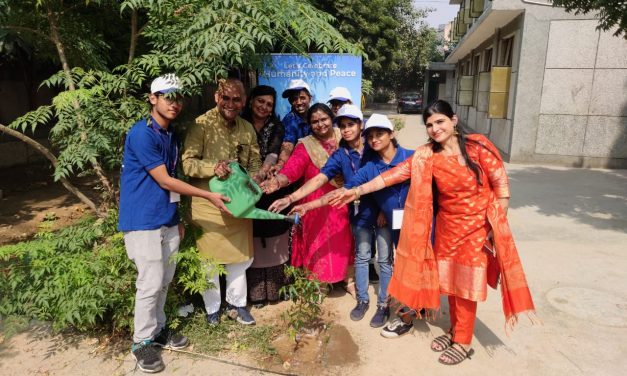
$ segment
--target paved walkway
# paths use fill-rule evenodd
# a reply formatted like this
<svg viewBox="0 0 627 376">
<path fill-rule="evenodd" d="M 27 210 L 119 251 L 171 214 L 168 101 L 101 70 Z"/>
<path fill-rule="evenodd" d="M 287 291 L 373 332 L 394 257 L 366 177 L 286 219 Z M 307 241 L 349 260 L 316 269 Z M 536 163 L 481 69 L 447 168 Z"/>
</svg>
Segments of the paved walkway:
<svg viewBox="0 0 627 376">
<path fill-rule="evenodd" d="M 346 320 L 342 322 L 353 335 L 360 348 L 361 365 L 358 370 L 361 375 L 471 374 L 544 375 L 623 375 L 627 370 L 627 273 L 627 170 L 580 169 L 545 166 L 507 164 L 513 196 L 510 203 L 509 219 L 542 325 L 532 326 L 525 317 L 509 337 L 505 331 L 499 291 L 491 290 L 487 301 L 479 305 L 474 341 L 475 357 L 456 367 L 438 365 L 437 354 L 429 350 L 430 339 L 444 332 L 448 321 L 448 310 L 443 298 L 442 317 L 434 323 L 416 322 L 414 333 L 395 340 L 377 338 L 379 332 L 368 327 L 368 319 L 356 323 Z M 415 147 L 425 142 L 426 136 L 420 117 L 403 115 L 407 123 L 398 136 L 402 146 Z M 338 301 L 338 307 L 347 317 L 353 301 Z M 375 312 L 371 306 L 367 319 Z"/>
</svg>

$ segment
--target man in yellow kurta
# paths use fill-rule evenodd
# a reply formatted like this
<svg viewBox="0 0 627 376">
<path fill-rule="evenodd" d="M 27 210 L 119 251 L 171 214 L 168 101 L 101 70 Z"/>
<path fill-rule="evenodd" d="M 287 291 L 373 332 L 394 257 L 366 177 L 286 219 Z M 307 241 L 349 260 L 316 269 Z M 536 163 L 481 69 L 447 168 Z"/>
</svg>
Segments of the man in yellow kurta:
<svg viewBox="0 0 627 376">
<path fill-rule="evenodd" d="M 210 179 L 225 179 L 230 172 L 227 164 L 235 159 L 251 174 L 256 174 L 261 165 L 259 150 L 255 131 L 252 125 L 239 116 L 246 99 L 244 88 L 241 81 L 234 79 L 220 80 L 215 96 L 216 107 L 196 119 L 187 132 L 182 155 L 183 172 L 190 177 L 190 184 L 208 191 L 208 183 Z M 226 299 L 228 316 L 243 324 L 250 325 L 255 324 L 255 320 L 246 309 L 247 295 L 246 269 L 251 265 L 253 256 L 252 233 L 252 220 L 235 218 L 217 209 L 204 200 L 193 198 L 191 206 L 191 220 L 202 229 L 204 234 L 196 241 L 201 257 L 224 265 L 227 273 Z M 219 311 L 221 300 L 218 273 L 213 273 L 213 282 L 216 288 L 205 291 L 202 295 L 207 313 L 207 322 L 212 325 L 218 325 L 220 316 Z"/>
</svg>

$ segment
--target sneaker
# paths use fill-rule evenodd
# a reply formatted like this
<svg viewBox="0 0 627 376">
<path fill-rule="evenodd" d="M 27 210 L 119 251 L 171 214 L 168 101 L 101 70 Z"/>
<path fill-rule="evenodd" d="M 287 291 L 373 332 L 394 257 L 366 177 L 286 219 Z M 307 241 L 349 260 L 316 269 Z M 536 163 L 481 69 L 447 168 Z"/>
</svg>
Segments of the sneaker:
<svg viewBox="0 0 627 376">
<path fill-rule="evenodd" d="M 180 334 L 175 333 L 167 328 L 163 328 L 160 332 L 153 340 L 153 344 L 156 346 L 172 350 L 179 350 L 187 347 L 188 343 L 188 338 Z"/>
<path fill-rule="evenodd" d="M 147 373 L 156 373 L 162 371 L 165 367 L 160 355 L 153 345 L 152 341 L 146 340 L 132 345 L 132 354 L 136 361 L 136 363 L 140 370 Z"/>
<path fill-rule="evenodd" d="M 255 325 L 256 322 L 252 315 L 246 309 L 246 307 L 237 307 L 230 305 L 227 308 L 227 316 L 232 319 L 236 320 L 239 323 L 245 325 Z"/>
<path fill-rule="evenodd" d="M 400 318 L 397 318 L 384 327 L 380 333 L 383 337 L 388 338 L 397 338 L 409 332 L 413 326 L 413 323 L 407 324 L 403 322 Z"/>
<path fill-rule="evenodd" d="M 376 271 L 374 264 L 369 264 L 369 281 L 372 285 L 373 284 L 379 283 L 379 276 Z"/>
<path fill-rule="evenodd" d="M 388 307 L 378 306 L 374 316 L 372 318 L 370 322 L 370 326 L 374 328 L 378 328 L 384 326 L 387 321 L 389 317 L 390 312 Z"/>
<path fill-rule="evenodd" d="M 350 312 L 350 316 L 351 320 L 356 321 L 360 321 L 365 315 L 365 314 L 369 307 L 369 302 L 365 301 L 358 301 L 358 302 L 354 309 Z"/>
<path fill-rule="evenodd" d="M 218 311 L 210 314 L 206 314 L 206 319 L 207 323 L 211 326 L 216 326 L 220 324 L 220 311 Z"/>
</svg>

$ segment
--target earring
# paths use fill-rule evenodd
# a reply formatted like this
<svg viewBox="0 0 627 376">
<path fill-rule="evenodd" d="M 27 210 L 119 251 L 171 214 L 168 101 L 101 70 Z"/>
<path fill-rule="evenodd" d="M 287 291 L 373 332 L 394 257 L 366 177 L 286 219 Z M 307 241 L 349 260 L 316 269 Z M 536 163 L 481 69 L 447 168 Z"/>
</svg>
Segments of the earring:
<svg viewBox="0 0 627 376">
<path fill-rule="evenodd" d="M 454 128 L 454 135 L 459 135 L 458 128 L 457 130 L 457 125 L 455 125 Z"/>
</svg>

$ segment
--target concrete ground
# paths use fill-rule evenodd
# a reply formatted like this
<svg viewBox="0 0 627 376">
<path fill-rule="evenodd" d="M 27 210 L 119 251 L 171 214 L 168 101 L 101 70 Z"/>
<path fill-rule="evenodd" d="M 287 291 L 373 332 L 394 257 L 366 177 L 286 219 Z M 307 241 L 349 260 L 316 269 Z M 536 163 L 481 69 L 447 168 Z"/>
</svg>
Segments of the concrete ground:
<svg viewBox="0 0 627 376">
<path fill-rule="evenodd" d="M 579 374 L 618 375 L 627 373 L 627 344 L 623 340 L 627 333 L 627 170 L 582 169 L 545 166 L 507 164 L 512 193 L 510 204 L 509 219 L 542 325 L 532 325 L 524 316 L 512 334 L 505 331 L 499 291 L 491 290 L 487 301 L 479 304 L 473 346 L 476 352 L 472 359 L 454 367 L 437 364 L 438 355 L 429 349 L 430 340 L 448 329 L 448 309 L 443 299 L 442 316 L 433 323 L 416 320 L 413 333 L 394 340 L 379 337 L 378 330 L 369 328 L 368 322 L 374 311 L 374 306 L 361 322 L 342 321 L 360 347 L 361 364 L 357 370 L 361 375 L 447 374 L 566 375 Z M 402 146 L 415 147 L 426 141 L 426 134 L 419 115 L 401 115 L 407 124 L 397 135 Z M 345 318 L 355 302 L 346 297 L 337 303 Z"/>
</svg>

